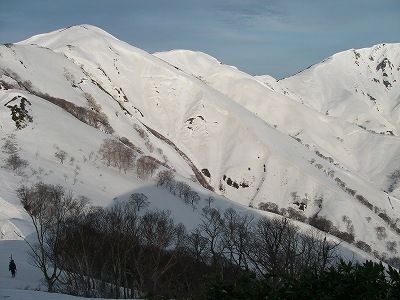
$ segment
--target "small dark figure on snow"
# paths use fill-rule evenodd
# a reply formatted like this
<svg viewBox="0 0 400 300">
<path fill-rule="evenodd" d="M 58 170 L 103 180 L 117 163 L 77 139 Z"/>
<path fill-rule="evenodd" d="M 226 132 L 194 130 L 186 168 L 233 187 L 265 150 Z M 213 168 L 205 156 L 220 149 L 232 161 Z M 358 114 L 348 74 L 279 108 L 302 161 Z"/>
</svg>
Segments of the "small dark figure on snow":
<svg viewBox="0 0 400 300">
<path fill-rule="evenodd" d="M 15 277 L 16 271 L 17 270 L 16 265 L 14 261 L 15 260 L 11 260 L 9 266 L 9 271 L 11 271 L 12 277 Z"/>
</svg>

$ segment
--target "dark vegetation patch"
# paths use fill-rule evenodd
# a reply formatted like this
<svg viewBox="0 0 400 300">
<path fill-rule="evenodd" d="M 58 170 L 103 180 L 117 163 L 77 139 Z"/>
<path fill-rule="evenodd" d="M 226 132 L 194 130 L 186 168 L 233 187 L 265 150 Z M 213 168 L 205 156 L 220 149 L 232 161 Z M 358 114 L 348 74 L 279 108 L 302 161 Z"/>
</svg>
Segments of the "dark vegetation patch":
<svg viewBox="0 0 400 300">
<path fill-rule="evenodd" d="M 33 117 L 31 116 L 26 108 L 26 104 L 31 105 L 31 102 L 24 97 L 20 96 L 16 96 L 12 99 L 3 105 L 7 107 L 11 110 L 11 117 L 14 122 L 17 129 L 21 129 L 25 128 L 28 124 L 28 123 L 33 122 Z M 13 103 L 17 102 L 17 104 Z M 19 106 L 18 104 L 19 101 Z"/>
</svg>

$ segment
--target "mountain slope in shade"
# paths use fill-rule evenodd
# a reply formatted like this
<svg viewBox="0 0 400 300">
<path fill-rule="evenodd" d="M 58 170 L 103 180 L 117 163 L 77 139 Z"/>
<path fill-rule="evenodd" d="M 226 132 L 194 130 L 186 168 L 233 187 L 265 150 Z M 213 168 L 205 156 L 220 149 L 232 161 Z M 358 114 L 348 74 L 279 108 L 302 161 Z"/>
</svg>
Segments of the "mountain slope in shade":
<svg viewBox="0 0 400 300">
<path fill-rule="evenodd" d="M 210 194 L 217 198 L 216 206 L 226 207 L 232 205 L 242 212 L 268 202 L 305 218 L 315 216 L 328 218 L 342 232 L 354 233 L 356 241 L 364 241 L 380 254 L 386 251 L 388 258 L 396 254 L 387 250 L 387 243 L 399 241 L 397 224 L 400 208 L 396 171 L 400 149 L 395 114 L 390 114 L 390 108 L 398 97 L 397 75 L 399 46 L 388 47 L 385 76 L 392 86 L 383 83 L 375 91 L 363 89 L 364 94 L 379 95 L 387 90 L 387 106 L 376 100 L 384 114 L 377 111 L 375 106 L 364 107 L 362 112 L 340 91 L 346 87 L 336 84 L 341 101 L 336 105 L 330 100 L 328 115 L 325 109 L 329 105 L 316 96 L 320 86 L 315 82 L 307 93 L 301 86 L 304 73 L 278 82 L 269 76 L 253 77 L 233 67 L 223 65 L 206 54 L 182 50 L 151 54 L 120 41 L 98 28 L 88 25 L 80 25 L 37 36 L 13 45 L 0 45 L 0 118 L 2 145 L 12 138 L 18 144 L 20 156 L 29 162 L 29 166 L 17 175 L 8 169 L 0 168 L 0 201 L 4 209 L 0 219 L 4 238 L 15 238 L 14 230 L 26 236 L 33 231 L 14 192 L 20 184 L 41 181 L 63 185 L 77 194 L 89 197 L 94 205 L 109 205 L 116 199 L 127 199 L 132 192 L 143 191 L 152 201 L 152 206 L 173 210 L 173 216 L 190 227 L 198 223 L 204 200 L 194 210 L 161 188 L 156 188 L 154 179 L 142 181 L 131 170 L 125 174 L 102 164 L 98 149 L 105 138 L 126 138 L 139 149 L 138 156 L 148 155 L 175 171 L 176 177 L 188 183 L 205 198 Z M 93 127 L 82 122 L 55 104 L 60 102 L 94 111 L 108 122 Z M 17 131 L 8 104 L 20 105 L 23 97 L 31 104 L 26 106 L 34 122 Z M 68 162 L 61 164 L 54 155 L 59 148 L 68 153 Z M 353 114 L 338 115 L 341 104 L 355 110 Z M 371 122 L 358 123 L 350 117 L 358 115 Z M 386 237 L 376 235 L 376 228 L 384 227 Z M 331 82 L 347 82 L 338 75 Z M 0 157 L 4 162 L 9 155 L 2 150 Z M 378 128 L 385 128 L 384 134 L 375 133 Z M 346 72 L 357 72 L 347 66 Z M 335 63 L 332 72 L 340 67 Z M 365 128 L 366 123 L 376 127 Z"/>
</svg>

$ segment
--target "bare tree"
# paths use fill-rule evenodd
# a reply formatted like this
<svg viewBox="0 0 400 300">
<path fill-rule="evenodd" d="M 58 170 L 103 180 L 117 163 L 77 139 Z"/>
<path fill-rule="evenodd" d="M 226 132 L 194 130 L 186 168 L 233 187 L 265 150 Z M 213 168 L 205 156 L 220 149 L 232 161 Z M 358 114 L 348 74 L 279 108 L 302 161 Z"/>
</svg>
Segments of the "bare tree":
<svg viewBox="0 0 400 300">
<path fill-rule="evenodd" d="M 102 269 L 102 273 L 105 274 L 104 279 L 112 282 L 113 284 L 111 288 L 115 298 L 121 298 L 121 285 L 124 285 L 123 293 L 127 293 L 126 289 L 129 285 L 128 280 L 129 275 L 136 275 L 131 272 L 128 275 L 129 264 L 133 264 L 133 260 L 138 259 L 137 255 L 138 251 L 134 249 L 138 246 L 138 234 L 139 218 L 136 209 L 129 201 L 127 204 L 118 204 L 114 206 L 105 213 L 105 218 L 103 222 L 103 227 L 102 231 L 105 241 L 105 245 L 102 250 L 101 255 L 103 262 Z"/>
<path fill-rule="evenodd" d="M 190 203 L 189 202 L 187 198 L 185 196 L 191 189 L 190 185 L 185 182 L 179 181 L 176 184 L 176 189 L 175 189 L 178 194 L 179 197 L 184 199 L 186 204 Z"/>
<path fill-rule="evenodd" d="M 159 172 L 157 176 L 157 186 L 163 186 L 167 187 L 171 184 L 174 179 L 174 174 L 172 170 L 163 170 Z"/>
<path fill-rule="evenodd" d="M 201 222 L 202 223 L 198 226 L 202 235 L 207 241 L 207 250 L 209 253 L 211 261 L 211 265 L 216 268 L 220 267 L 221 275 L 223 275 L 223 267 L 222 263 L 223 257 L 223 253 L 225 249 L 224 238 L 223 240 L 224 232 L 224 221 L 219 210 L 214 208 L 204 207 Z"/>
<path fill-rule="evenodd" d="M 279 214 L 279 207 L 276 203 L 270 202 L 265 202 L 267 203 L 261 202 L 259 205 L 259 209 L 262 210 L 272 212 L 278 214 Z"/>
<path fill-rule="evenodd" d="M 67 153 L 63 150 L 59 149 L 55 152 L 54 156 L 60 160 L 60 161 L 62 165 L 64 161 L 67 156 Z"/>
<path fill-rule="evenodd" d="M 133 193 L 129 198 L 129 202 L 138 210 L 136 211 L 140 211 L 141 208 L 145 208 L 146 207 L 151 203 L 148 201 L 148 197 L 142 193 Z"/>
<path fill-rule="evenodd" d="M 32 220 L 35 230 L 37 239 L 37 243 L 33 244 L 25 239 L 31 250 L 30 254 L 34 265 L 40 268 L 45 278 L 49 292 L 53 291 L 54 284 L 59 278 L 61 273 L 60 266 L 61 263 L 59 254 L 60 250 L 63 246 L 60 242 L 60 237 L 64 228 L 66 219 L 71 215 L 77 214 L 82 211 L 86 204 L 85 198 L 74 198 L 71 193 L 65 193 L 64 189 L 59 185 L 55 186 L 42 183 L 38 183 L 31 187 L 23 186 L 17 190 L 17 194 L 25 210 Z"/>
<path fill-rule="evenodd" d="M 213 204 L 215 202 L 215 198 L 212 196 L 208 196 L 205 200 L 208 205 L 208 207 L 210 207 L 212 202 Z"/>
<path fill-rule="evenodd" d="M 147 286 L 147 290 L 156 291 L 161 283 L 160 280 L 178 261 L 179 248 L 183 246 L 185 231 L 185 227 L 181 224 L 175 225 L 173 220 L 170 216 L 170 211 L 162 211 L 157 210 L 148 212 L 142 217 L 140 225 L 140 239 L 142 247 L 137 259 L 137 269 L 142 280 L 141 284 L 142 290 L 146 290 L 145 286 Z M 147 282 L 143 281 L 147 278 Z"/>
<path fill-rule="evenodd" d="M 208 250 L 207 245 L 208 247 L 208 239 L 204 237 L 203 236 L 201 231 L 199 228 L 195 228 L 187 238 L 185 243 L 186 249 L 190 254 L 193 259 L 194 259 L 196 263 L 203 262 L 207 262 Z"/>
<path fill-rule="evenodd" d="M 102 109 L 101 107 L 96 101 L 90 93 L 85 92 L 84 95 L 85 99 L 86 97 L 88 107 L 92 110 L 93 110 L 98 113 L 100 113 Z"/>
<path fill-rule="evenodd" d="M 153 175 L 157 168 L 158 168 L 159 164 L 155 158 L 148 156 L 142 156 L 136 161 L 137 171 L 138 177 L 142 179 L 146 179 Z"/>
<path fill-rule="evenodd" d="M 200 196 L 199 195 L 196 191 L 190 190 L 184 195 L 185 203 L 189 203 L 195 208 L 197 204 L 198 204 L 200 200 Z"/>
<path fill-rule="evenodd" d="M 397 242 L 395 241 L 388 241 L 386 244 L 387 250 L 391 252 L 392 253 L 397 253 L 397 248 L 396 250 L 397 244 Z"/>
<path fill-rule="evenodd" d="M 101 253 L 100 249 L 104 248 L 104 239 L 99 233 L 101 229 L 103 220 L 104 210 L 98 207 L 91 207 L 86 211 L 82 211 L 78 215 L 73 215 L 67 218 L 64 232 L 60 239 L 62 246 L 59 253 L 62 258 L 62 266 L 63 272 L 60 280 L 66 287 L 66 292 L 86 297 L 93 297 L 99 292 L 95 290 L 100 281 L 95 277 L 99 274 L 96 272 L 100 257 L 99 253 Z"/>
<path fill-rule="evenodd" d="M 15 135 L 14 134 L 10 134 L 6 136 L 6 137 L 4 145 L 2 147 L 2 151 L 7 154 L 9 154 L 8 158 L 6 158 L 4 167 L 11 170 L 15 171 L 25 167 L 29 164 L 28 161 L 21 158 L 18 152 L 19 150 Z"/>
<path fill-rule="evenodd" d="M 111 166 L 111 163 L 113 163 L 115 159 L 115 144 L 113 139 L 104 139 L 102 144 L 100 146 L 99 152 L 102 156 L 102 160 L 104 161 L 107 166 Z"/>
<path fill-rule="evenodd" d="M 2 147 L 2 151 L 7 154 L 14 154 L 18 152 L 18 145 L 17 143 L 15 134 L 8 134 L 5 139 L 5 142 L 3 146 Z"/>
<path fill-rule="evenodd" d="M 224 213 L 224 244 L 226 248 L 226 252 L 229 258 L 231 263 L 235 264 L 239 268 L 243 268 L 249 270 L 250 263 L 248 259 L 248 254 L 252 246 L 251 241 L 252 229 L 254 217 L 255 216 L 246 214 L 242 215 L 238 214 L 233 208 L 227 208 Z"/>
<path fill-rule="evenodd" d="M 108 166 L 113 166 L 118 168 L 120 173 L 122 170 L 126 173 L 128 170 L 133 168 L 135 160 L 136 155 L 135 150 L 130 147 L 122 142 L 114 139 L 105 139 L 100 146 L 99 152 L 102 156 L 103 162 Z"/>
<path fill-rule="evenodd" d="M 386 228 L 382 226 L 378 226 L 375 228 L 377 237 L 379 240 L 383 240 L 386 239 L 387 235 L 386 230 Z"/>
<path fill-rule="evenodd" d="M 298 239 L 297 232 L 297 228 L 291 224 L 289 220 L 285 218 L 279 218 L 269 219 L 265 217 L 258 220 L 255 225 L 253 235 L 253 246 L 250 250 L 250 258 L 258 274 L 265 277 L 268 274 L 275 274 L 284 273 L 289 267 L 297 253 L 296 246 Z"/>
<path fill-rule="evenodd" d="M 335 250 L 338 244 L 332 243 L 318 235 L 311 233 L 306 234 L 300 232 L 298 227 L 294 226 L 287 218 L 278 218 L 270 219 L 263 217 L 256 222 L 252 231 L 252 246 L 249 250 L 249 260 L 259 276 L 286 274 L 293 276 L 297 276 L 306 268 L 311 266 L 322 269 L 328 266 L 335 258 Z M 273 275 L 270 282 L 274 285 L 279 283 Z"/>
<path fill-rule="evenodd" d="M 312 268 L 318 270 L 323 270 L 331 265 L 336 261 L 337 257 L 336 253 L 336 249 L 339 244 L 327 240 L 326 235 L 315 229 L 312 229 L 300 235 L 299 236 L 300 240 L 298 252 L 300 254 L 297 260 L 296 271 L 296 275 L 308 268 Z"/>
<path fill-rule="evenodd" d="M 124 152 L 122 153 L 121 160 L 122 170 L 123 168 L 125 175 L 127 171 L 133 169 L 134 167 L 136 157 L 136 153 L 131 149 L 129 148 L 125 148 Z"/>
<path fill-rule="evenodd" d="M 18 153 L 13 153 L 15 154 L 11 154 L 5 161 L 5 168 L 11 169 L 11 170 L 15 171 L 25 167 L 29 164 L 28 161 L 21 158 Z"/>
</svg>

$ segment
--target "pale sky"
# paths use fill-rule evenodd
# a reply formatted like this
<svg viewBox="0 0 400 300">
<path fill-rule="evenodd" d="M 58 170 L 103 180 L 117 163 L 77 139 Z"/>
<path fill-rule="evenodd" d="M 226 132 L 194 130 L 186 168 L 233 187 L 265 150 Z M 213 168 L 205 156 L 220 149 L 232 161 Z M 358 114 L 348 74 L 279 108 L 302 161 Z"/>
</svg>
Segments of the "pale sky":
<svg viewBox="0 0 400 300">
<path fill-rule="evenodd" d="M 51 31 L 78 24 L 90 24 L 101 28 L 119 39 L 148 52 L 165 51 L 173 49 L 185 49 L 204 52 L 214 57 L 222 63 L 235 66 L 239 69 L 252 75 L 268 74 L 278 79 L 292 75 L 338 52 L 354 48 L 370 47 L 379 43 L 400 43 L 400 0 L 219 0 L 50 0 L 0 0 L 0 44 L 18 42 L 34 35 Z"/>
</svg>

